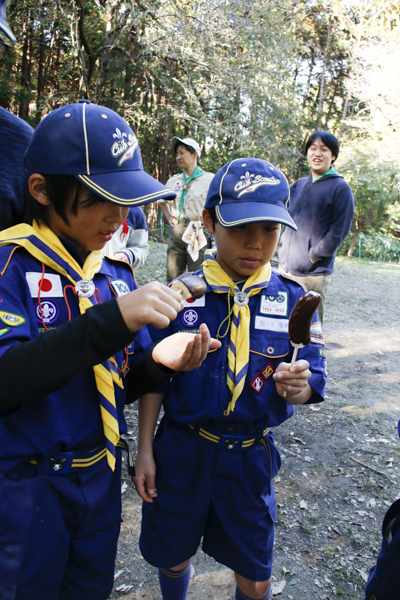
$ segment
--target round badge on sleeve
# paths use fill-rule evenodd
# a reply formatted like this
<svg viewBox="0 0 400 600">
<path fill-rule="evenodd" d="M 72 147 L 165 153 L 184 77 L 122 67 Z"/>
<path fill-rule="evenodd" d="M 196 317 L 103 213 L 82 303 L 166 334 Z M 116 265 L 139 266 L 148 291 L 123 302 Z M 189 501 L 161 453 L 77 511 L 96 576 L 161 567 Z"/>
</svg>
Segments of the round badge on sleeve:
<svg viewBox="0 0 400 600">
<path fill-rule="evenodd" d="M 249 302 L 249 297 L 246 293 L 241 291 L 237 291 L 234 295 L 234 302 L 237 306 L 242 307 L 247 306 Z"/>
<path fill-rule="evenodd" d="M 95 290 L 95 285 L 93 281 L 85 279 L 82 279 L 76 283 L 75 287 L 75 291 L 78 296 L 82 298 L 88 298 L 92 296 L 94 294 Z"/>
</svg>

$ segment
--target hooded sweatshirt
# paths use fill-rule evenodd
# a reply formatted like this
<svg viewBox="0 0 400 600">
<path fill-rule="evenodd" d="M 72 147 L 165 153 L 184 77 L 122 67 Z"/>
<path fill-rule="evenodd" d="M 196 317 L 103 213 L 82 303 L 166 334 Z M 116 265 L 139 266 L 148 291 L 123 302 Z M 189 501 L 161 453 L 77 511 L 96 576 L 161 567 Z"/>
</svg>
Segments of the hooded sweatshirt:
<svg viewBox="0 0 400 600">
<path fill-rule="evenodd" d="M 279 259 L 280 267 L 291 274 L 298 277 L 328 275 L 333 272 L 336 250 L 348 234 L 350 230 L 354 213 L 354 201 L 352 191 L 341 175 L 331 171 L 313 182 L 311 172 L 308 177 L 297 180 L 291 187 L 290 199 L 288 205 L 288 211 L 298 227 L 297 232 L 287 227 L 282 236 L 282 246 L 279 251 Z"/>
</svg>

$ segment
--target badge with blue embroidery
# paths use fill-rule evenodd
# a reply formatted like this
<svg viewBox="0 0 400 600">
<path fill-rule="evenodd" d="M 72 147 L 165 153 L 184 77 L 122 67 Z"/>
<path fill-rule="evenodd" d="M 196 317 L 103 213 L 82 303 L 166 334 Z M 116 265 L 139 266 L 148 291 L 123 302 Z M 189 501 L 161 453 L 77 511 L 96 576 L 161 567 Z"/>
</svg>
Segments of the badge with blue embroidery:
<svg viewBox="0 0 400 600">
<path fill-rule="evenodd" d="M 17 327 L 24 324 L 27 320 L 25 318 L 17 314 L 7 312 L 3 311 L 0 311 L 0 319 L 2 322 L 8 326 L 13 327 Z"/>
<path fill-rule="evenodd" d="M 117 296 L 120 297 L 124 295 L 129 293 L 131 291 L 127 283 L 121 279 L 118 279 L 110 281 L 110 283 Z"/>
<path fill-rule="evenodd" d="M 42 323 L 42 318 L 45 325 L 50 325 L 56 321 L 59 315 L 59 307 L 54 301 L 50 300 L 42 300 L 40 304 L 37 302 L 34 307 L 36 319 L 38 323 Z"/>
<path fill-rule="evenodd" d="M 196 326 L 200 319 L 199 313 L 195 310 L 192 308 L 188 308 L 182 312 L 181 318 L 182 324 L 188 327 L 192 328 Z"/>
</svg>

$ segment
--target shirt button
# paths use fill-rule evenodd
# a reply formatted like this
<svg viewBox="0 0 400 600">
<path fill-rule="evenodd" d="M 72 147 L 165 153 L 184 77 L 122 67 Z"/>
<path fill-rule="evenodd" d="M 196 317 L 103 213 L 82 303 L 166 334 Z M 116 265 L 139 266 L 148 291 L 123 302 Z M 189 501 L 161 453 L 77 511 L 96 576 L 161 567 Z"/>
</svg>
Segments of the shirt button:
<svg viewBox="0 0 400 600">
<path fill-rule="evenodd" d="M 267 349 L 267 354 L 273 354 L 275 350 L 274 347 L 270 346 Z"/>
</svg>

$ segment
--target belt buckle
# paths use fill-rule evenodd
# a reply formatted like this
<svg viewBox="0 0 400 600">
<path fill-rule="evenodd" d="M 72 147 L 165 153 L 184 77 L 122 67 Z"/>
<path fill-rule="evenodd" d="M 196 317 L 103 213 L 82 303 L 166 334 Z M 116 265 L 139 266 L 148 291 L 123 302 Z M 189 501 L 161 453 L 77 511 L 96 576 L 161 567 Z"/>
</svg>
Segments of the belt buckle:
<svg viewBox="0 0 400 600">
<path fill-rule="evenodd" d="M 219 441 L 218 448 L 220 451 L 229 452 L 237 452 L 241 451 L 244 438 L 244 434 L 239 434 L 233 435 L 229 434 L 225 434 L 221 436 Z"/>
<path fill-rule="evenodd" d="M 74 456 L 72 452 L 60 452 L 55 456 L 49 457 L 45 459 L 46 474 L 51 475 L 66 475 L 70 473 L 72 465 L 73 457 Z"/>
</svg>

